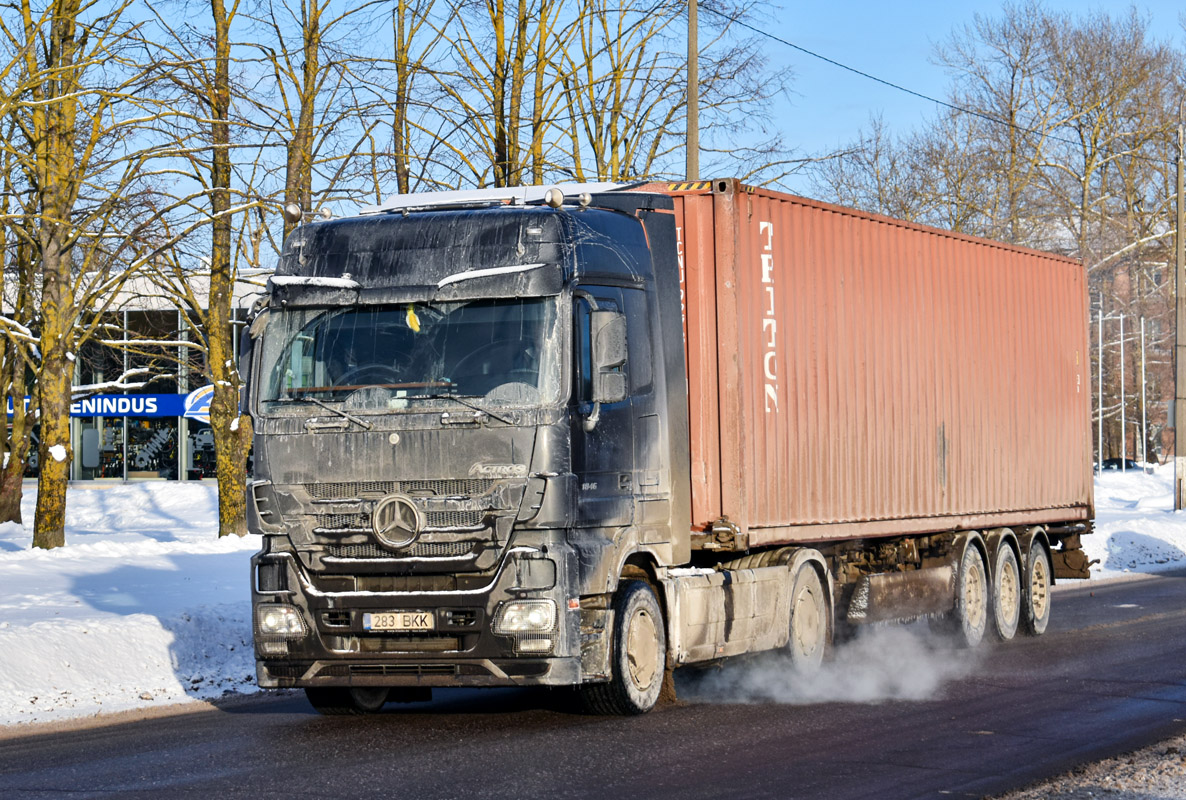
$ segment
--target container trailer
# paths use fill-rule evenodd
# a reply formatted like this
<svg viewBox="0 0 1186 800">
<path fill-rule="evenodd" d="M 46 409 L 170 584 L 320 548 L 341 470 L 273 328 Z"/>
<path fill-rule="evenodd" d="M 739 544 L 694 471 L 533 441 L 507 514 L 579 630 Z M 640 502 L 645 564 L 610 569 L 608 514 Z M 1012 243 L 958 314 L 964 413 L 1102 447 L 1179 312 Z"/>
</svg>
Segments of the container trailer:
<svg viewBox="0 0 1186 800">
<path fill-rule="evenodd" d="M 245 408 L 256 430 L 247 523 L 264 541 L 251 564 L 258 685 L 304 688 L 313 706 L 324 713 L 361 713 L 428 696 L 434 686 L 571 685 L 595 713 L 640 714 L 655 705 L 675 668 L 768 650 L 783 650 L 790 666 L 813 668 L 833 641 L 871 623 L 927 617 L 965 646 L 1046 630 L 1054 579 L 1089 577 L 1080 537 L 1091 530 L 1093 514 L 1085 272 L 1074 260 L 751 187 L 732 181 L 536 187 L 398 196 L 355 216 L 304 224 L 290 236 L 245 338 Z"/>
</svg>

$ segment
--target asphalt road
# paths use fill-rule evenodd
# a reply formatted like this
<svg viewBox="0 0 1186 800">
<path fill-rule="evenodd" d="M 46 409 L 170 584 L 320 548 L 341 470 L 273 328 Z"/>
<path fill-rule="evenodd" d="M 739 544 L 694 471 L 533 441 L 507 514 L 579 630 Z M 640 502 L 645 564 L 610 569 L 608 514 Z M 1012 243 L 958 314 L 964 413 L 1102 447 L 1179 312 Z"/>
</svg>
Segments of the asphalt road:
<svg viewBox="0 0 1186 800">
<path fill-rule="evenodd" d="M 1051 628 L 1044 637 L 987 647 L 974 657 L 924 647 L 916 652 L 841 651 L 840 680 L 816 688 L 822 698 L 872 682 L 882 698 L 919 695 L 922 699 L 883 699 L 873 702 L 738 702 L 739 685 L 764 697 L 797 692 L 751 663 L 681 680 L 681 702 L 636 719 L 596 718 L 565 711 L 552 693 L 523 691 L 440 691 L 429 704 L 394 706 L 371 718 L 323 718 L 313 712 L 301 696 L 266 699 L 215 710 L 78 731 L 0 740 L 0 797 L 10 800 L 47 797 L 456 798 L 516 797 L 555 798 L 849 798 L 976 797 L 1001 792 L 1186 731 L 1186 578 L 1185 574 L 1105 584 L 1079 584 L 1057 591 Z M 887 635 L 912 647 L 926 638 L 917 626 Z M 879 662 L 862 672 L 865 657 Z"/>
</svg>

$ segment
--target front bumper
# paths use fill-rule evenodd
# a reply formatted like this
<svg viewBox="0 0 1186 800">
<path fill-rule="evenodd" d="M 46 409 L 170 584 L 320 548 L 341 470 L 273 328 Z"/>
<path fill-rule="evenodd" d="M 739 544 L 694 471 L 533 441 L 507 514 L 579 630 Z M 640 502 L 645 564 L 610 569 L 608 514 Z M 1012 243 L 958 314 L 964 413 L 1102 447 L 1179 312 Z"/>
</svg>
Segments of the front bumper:
<svg viewBox="0 0 1186 800">
<path fill-rule="evenodd" d="M 264 551 L 253 557 L 253 613 L 258 684 L 264 688 L 338 686 L 418 686 L 422 687 L 548 685 L 571 685 L 581 682 L 580 611 L 571 607 L 564 587 L 576 585 L 571 579 L 572 565 L 561 549 L 545 546 L 510 546 L 491 575 L 451 591 L 416 591 L 414 582 L 391 578 L 396 591 L 324 591 L 293 553 Z M 546 599 L 556 603 L 556 620 L 552 630 L 519 636 L 496 634 L 491 628 L 502 604 L 517 599 Z M 262 603 L 295 606 L 303 622 L 303 633 L 290 638 L 260 632 L 256 610 Z M 377 632 L 364 629 L 364 615 L 399 611 L 425 612 L 433 618 L 432 630 L 409 632 Z M 538 650 L 540 639 L 551 640 L 551 648 Z"/>
</svg>

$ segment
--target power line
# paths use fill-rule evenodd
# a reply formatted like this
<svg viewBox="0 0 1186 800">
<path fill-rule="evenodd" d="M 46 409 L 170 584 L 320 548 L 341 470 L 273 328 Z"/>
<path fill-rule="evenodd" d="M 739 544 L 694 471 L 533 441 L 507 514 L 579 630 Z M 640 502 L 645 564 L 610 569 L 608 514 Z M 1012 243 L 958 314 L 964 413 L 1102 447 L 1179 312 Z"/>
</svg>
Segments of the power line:
<svg viewBox="0 0 1186 800">
<path fill-rule="evenodd" d="M 699 8 L 726 21 L 784 45 L 794 50 L 879 84 L 954 111 L 966 114 L 1029 134 L 1040 136 L 1065 144 L 1074 146 L 1079 144 L 1071 140 L 1014 123 L 989 114 L 945 101 L 908 88 L 860 70 L 815 52 L 747 23 L 739 18 L 705 5 Z M 1131 157 L 1153 163 L 1163 165 L 1172 165 L 1174 161 L 1149 156 L 1132 151 Z"/>
</svg>

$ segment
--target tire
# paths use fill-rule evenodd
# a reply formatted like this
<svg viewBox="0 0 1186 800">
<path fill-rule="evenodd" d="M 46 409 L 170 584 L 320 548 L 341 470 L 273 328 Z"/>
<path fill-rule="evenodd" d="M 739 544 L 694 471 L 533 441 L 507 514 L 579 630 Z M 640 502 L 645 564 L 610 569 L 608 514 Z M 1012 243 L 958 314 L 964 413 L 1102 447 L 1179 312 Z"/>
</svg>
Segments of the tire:
<svg viewBox="0 0 1186 800">
<path fill-rule="evenodd" d="M 989 610 L 989 586 L 983 558 L 978 547 L 969 541 L 958 566 L 955 584 L 955 603 L 952 613 L 936 627 L 952 636 L 959 647 L 973 648 L 981 643 L 988 624 Z"/>
<path fill-rule="evenodd" d="M 657 703 L 663 685 L 666 663 L 666 640 L 664 622 L 658 601 L 651 587 L 645 581 L 629 580 L 621 583 L 614 599 L 614 621 L 612 649 L 612 674 L 610 682 L 589 684 L 579 688 L 585 709 L 594 714 L 625 716 L 646 713 Z"/>
<path fill-rule="evenodd" d="M 1045 544 L 1036 538 L 1030 546 L 1027 556 L 1022 585 L 1022 628 L 1027 635 L 1038 636 L 1044 633 L 1050 620 L 1051 608 L 1051 577 L 1049 551 Z"/>
<path fill-rule="evenodd" d="M 797 671 L 809 673 L 817 671 L 821 665 L 828 642 L 828 617 L 827 600 L 818 572 L 809 564 L 801 564 L 795 576 L 791 595 L 790 634 L 786 650 L 793 668 Z"/>
<path fill-rule="evenodd" d="M 1007 541 L 1001 540 L 998 544 L 993 558 L 992 581 L 992 597 L 989 629 L 994 639 L 1001 642 L 1009 641 L 1015 636 L 1020 622 L 1022 601 L 1022 578 L 1015 553 Z"/>
<path fill-rule="evenodd" d="M 305 689 L 307 698 L 316 711 L 324 715 L 358 715 L 378 712 L 387 701 L 389 689 L 385 687 L 311 687 Z"/>
</svg>

